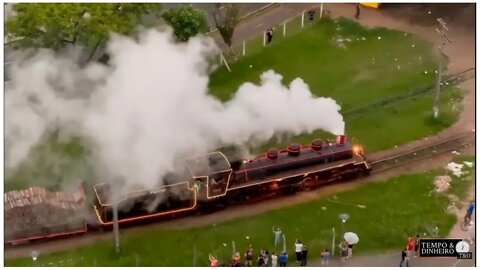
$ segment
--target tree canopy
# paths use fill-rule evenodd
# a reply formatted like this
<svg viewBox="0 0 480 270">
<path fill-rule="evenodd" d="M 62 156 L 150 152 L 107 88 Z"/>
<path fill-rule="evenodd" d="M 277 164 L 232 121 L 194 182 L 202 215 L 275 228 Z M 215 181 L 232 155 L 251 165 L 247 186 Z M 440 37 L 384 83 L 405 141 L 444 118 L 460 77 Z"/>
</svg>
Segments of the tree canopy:
<svg viewBox="0 0 480 270">
<path fill-rule="evenodd" d="M 82 45 L 87 51 L 90 56 L 88 60 L 92 58 L 96 51 L 107 39 L 111 32 L 129 35 L 135 30 L 136 26 L 142 23 L 142 15 L 151 14 L 159 15 L 161 8 L 161 4 L 149 3 L 144 4 L 138 3 L 26 3 L 17 3 L 12 8 L 13 14 L 8 17 L 5 26 L 5 35 L 11 40 L 15 40 L 14 47 L 19 48 L 47 48 L 58 50 L 70 45 Z"/>
<path fill-rule="evenodd" d="M 230 3 L 226 4 L 216 4 L 215 9 L 213 12 L 213 17 L 217 28 L 224 41 L 228 46 L 231 51 L 232 45 L 232 40 L 235 29 L 239 21 L 239 17 L 241 8 L 241 4 Z"/>
<path fill-rule="evenodd" d="M 163 14 L 163 18 L 169 25 L 173 27 L 175 36 L 181 41 L 188 41 L 190 37 L 195 36 L 200 33 L 204 33 L 208 31 L 208 24 L 205 13 L 201 10 L 195 8 L 191 6 L 181 6 L 179 7 L 170 9 Z"/>
</svg>

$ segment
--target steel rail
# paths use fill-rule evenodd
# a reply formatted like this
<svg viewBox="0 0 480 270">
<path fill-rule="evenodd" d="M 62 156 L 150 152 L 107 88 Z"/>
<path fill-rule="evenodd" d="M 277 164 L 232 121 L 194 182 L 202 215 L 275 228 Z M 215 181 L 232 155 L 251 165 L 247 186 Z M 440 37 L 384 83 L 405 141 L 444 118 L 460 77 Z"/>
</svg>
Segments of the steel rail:
<svg viewBox="0 0 480 270">
<path fill-rule="evenodd" d="M 452 138 L 446 139 L 432 144 L 427 146 L 424 146 L 395 155 L 384 158 L 378 160 L 370 161 L 370 165 L 372 169 L 372 173 L 374 174 L 405 165 L 412 162 L 427 159 L 434 156 L 448 152 L 456 150 L 460 150 L 466 146 L 471 145 L 474 141 L 474 133 L 463 134 Z"/>
</svg>

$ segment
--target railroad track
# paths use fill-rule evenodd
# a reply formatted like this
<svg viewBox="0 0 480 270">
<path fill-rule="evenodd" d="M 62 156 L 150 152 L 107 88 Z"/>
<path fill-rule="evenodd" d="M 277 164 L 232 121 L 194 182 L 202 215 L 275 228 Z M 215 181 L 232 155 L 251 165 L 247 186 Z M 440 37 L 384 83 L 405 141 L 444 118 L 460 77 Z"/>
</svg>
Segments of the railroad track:
<svg viewBox="0 0 480 270">
<path fill-rule="evenodd" d="M 370 164 L 372 169 L 372 173 L 377 173 L 391 169 L 397 167 L 402 166 L 415 161 L 421 160 L 437 155 L 457 150 L 460 150 L 465 147 L 472 144 L 474 141 L 474 133 L 468 133 L 441 141 L 430 145 L 417 148 L 409 151 L 385 158 L 377 160 L 371 161 Z"/>
<path fill-rule="evenodd" d="M 398 103 L 402 101 L 420 96 L 425 95 L 431 92 L 436 88 L 434 83 L 422 88 L 417 88 L 405 91 L 401 94 L 393 96 L 388 97 L 378 101 L 350 109 L 343 112 L 343 116 L 357 115 L 362 113 Z M 475 78 L 475 73 L 476 71 L 475 66 L 455 74 L 449 75 L 442 80 L 441 87 L 442 90 L 448 90 L 448 87 L 455 86 L 461 83 L 470 79 Z"/>
</svg>

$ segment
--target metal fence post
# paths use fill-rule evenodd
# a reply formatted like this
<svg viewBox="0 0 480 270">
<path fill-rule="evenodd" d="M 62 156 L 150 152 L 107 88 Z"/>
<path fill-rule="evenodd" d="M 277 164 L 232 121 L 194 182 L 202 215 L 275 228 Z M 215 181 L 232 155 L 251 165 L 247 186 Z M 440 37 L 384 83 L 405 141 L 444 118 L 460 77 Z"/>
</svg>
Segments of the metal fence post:
<svg viewBox="0 0 480 270">
<path fill-rule="evenodd" d="M 302 14 L 301 21 L 302 19 L 301 23 L 301 27 L 304 28 L 304 19 L 305 11 L 302 11 Z"/>
<path fill-rule="evenodd" d="M 286 34 L 286 26 L 287 20 L 285 20 L 283 26 L 283 35 L 285 38 Z"/>
<path fill-rule="evenodd" d="M 243 43 L 242 57 L 243 56 L 245 56 L 246 52 L 246 42 L 244 38 Z"/>
<path fill-rule="evenodd" d="M 266 44 L 266 32 L 263 32 L 263 45 L 265 48 Z"/>
<path fill-rule="evenodd" d="M 320 6 L 320 12 L 319 19 L 321 19 L 323 14 L 323 3 L 321 3 Z"/>
<path fill-rule="evenodd" d="M 332 231 L 333 236 L 332 239 L 332 257 L 334 256 L 335 246 L 335 229 L 333 226 Z"/>
</svg>

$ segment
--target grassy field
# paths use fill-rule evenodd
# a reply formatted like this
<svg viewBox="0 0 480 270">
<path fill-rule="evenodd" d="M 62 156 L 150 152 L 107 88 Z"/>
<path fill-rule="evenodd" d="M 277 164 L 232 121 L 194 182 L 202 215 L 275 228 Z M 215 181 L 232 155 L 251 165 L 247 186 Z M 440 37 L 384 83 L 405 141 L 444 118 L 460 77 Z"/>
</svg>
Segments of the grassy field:
<svg viewBox="0 0 480 270">
<path fill-rule="evenodd" d="M 273 43 L 256 54 L 247 56 L 231 64 L 232 73 L 228 72 L 224 67 L 211 75 L 211 92 L 223 100 L 229 100 L 236 89 L 245 81 L 258 82 L 260 73 L 272 69 L 284 76 L 284 82 L 287 83 L 297 77 L 303 78 L 315 95 L 333 97 L 342 107 L 342 112 L 414 89 L 420 88 L 433 84 L 435 77 L 435 61 L 431 51 L 432 44 L 406 33 L 381 28 L 368 30 L 349 20 L 337 20 L 324 19 L 297 34 Z M 390 148 L 412 140 L 434 134 L 452 124 L 457 118 L 459 109 L 451 104 L 457 104 L 462 99 L 456 88 L 442 94 L 442 115 L 439 122 L 431 118 L 432 95 L 422 96 L 397 103 L 393 106 L 387 106 L 380 110 L 371 110 L 354 117 L 345 115 L 346 132 L 360 141 L 369 152 Z M 325 133 L 319 131 L 312 134 L 302 135 L 292 139 L 306 144 L 315 137 L 326 137 Z M 271 146 L 284 146 L 285 142 L 279 143 L 275 140 L 262 147 L 261 151 Z"/>
<path fill-rule="evenodd" d="M 367 183 L 357 189 L 340 193 L 306 203 L 266 213 L 258 216 L 240 219 L 211 226 L 186 230 L 154 230 L 147 232 L 126 232 L 122 237 L 122 254 L 116 257 L 111 248 L 111 241 L 100 241 L 91 246 L 87 246 L 74 250 L 50 255 L 40 256 L 35 265 L 50 266 L 133 266 L 137 264 L 143 266 L 208 266 L 208 253 L 216 254 L 224 262 L 230 258 L 233 240 L 236 244 L 236 248 L 243 252 L 250 242 L 257 253 L 261 249 L 280 251 L 280 247 L 274 250 L 272 226 L 280 226 L 286 235 L 290 266 L 294 265 L 293 241 L 299 237 L 309 248 L 310 258 L 317 258 L 321 249 L 331 247 L 332 237 L 332 228 L 336 229 L 338 241 L 342 231 L 353 231 L 359 235 L 360 241 L 355 248 L 355 253 L 382 251 L 399 248 L 405 245 L 407 237 L 418 233 L 425 236 L 446 236 L 456 220 L 455 216 L 446 212 L 449 201 L 447 194 L 452 193 L 460 198 L 464 197 L 474 180 L 474 168 L 464 168 L 467 174 L 459 178 L 453 177 L 452 188 L 448 193 L 437 194 L 433 189 L 433 180 L 436 175 L 445 174 L 445 170 L 441 169 L 421 174 L 400 176 L 383 182 Z M 32 266 L 32 259 L 6 260 L 7 266 Z M 340 213 L 348 213 L 350 218 L 343 229 L 338 217 Z M 460 157 L 461 161 L 467 160 L 474 161 L 473 157 Z M 360 208 L 356 206 L 361 204 L 366 208 Z M 435 227 L 439 229 L 437 233 Z"/>
<path fill-rule="evenodd" d="M 431 52 L 432 44 L 406 33 L 384 29 L 365 29 L 353 21 L 324 19 L 300 30 L 300 19 L 296 18 L 289 23 L 290 34 L 286 38 L 281 37 L 281 27 L 278 27 L 273 43 L 265 48 L 256 47 L 257 53 L 251 53 L 235 62 L 231 63 L 232 73 L 222 67 L 211 75 L 211 93 L 226 102 L 240 85 L 247 81 L 258 82 L 260 73 L 272 69 L 283 75 L 285 84 L 297 77 L 304 79 L 316 95 L 332 97 L 341 105 L 344 111 L 400 94 L 408 90 L 425 87 L 434 83 L 435 77 L 435 62 Z M 405 100 L 382 108 L 375 108 L 356 115 L 345 115 L 347 135 L 354 137 L 365 146 L 367 153 L 389 148 L 436 133 L 454 123 L 461 109 L 458 105 L 461 98 L 458 90 L 452 87 L 442 93 L 441 116 L 439 121 L 431 119 L 432 95 L 427 95 Z M 51 160 L 48 153 L 36 154 L 29 164 L 20 167 L 17 174 L 9 175 L 5 185 L 5 190 L 25 188 L 33 184 L 55 189 L 60 188 L 59 184 L 67 175 L 80 173 L 83 179 L 91 180 L 88 153 L 78 142 L 64 143 L 52 147 L 55 155 L 62 165 L 46 161 Z M 319 137 L 323 138 L 332 136 L 320 131 L 307 134 L 279 142 L 276 138 L 256 150 L 260 152 L 271 146 L 283 147 L 289 140 L 308 144 L 313 139 Z M 261 38 L 257 43 L 261 45 Z"/>
</svg>

